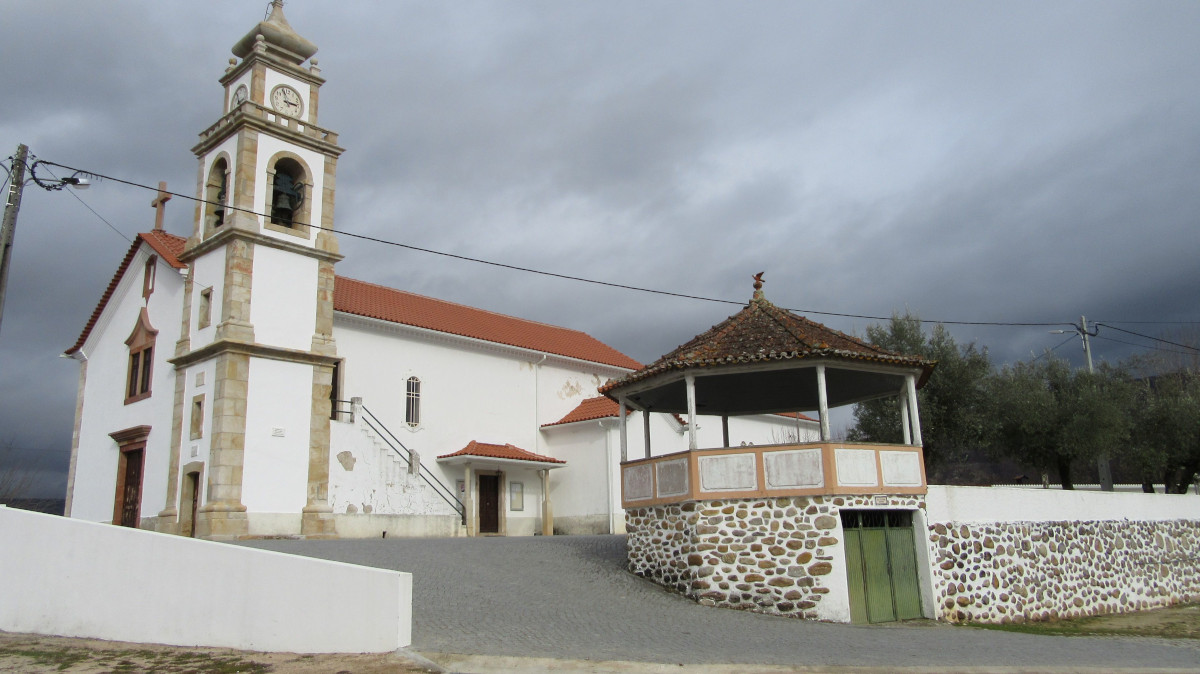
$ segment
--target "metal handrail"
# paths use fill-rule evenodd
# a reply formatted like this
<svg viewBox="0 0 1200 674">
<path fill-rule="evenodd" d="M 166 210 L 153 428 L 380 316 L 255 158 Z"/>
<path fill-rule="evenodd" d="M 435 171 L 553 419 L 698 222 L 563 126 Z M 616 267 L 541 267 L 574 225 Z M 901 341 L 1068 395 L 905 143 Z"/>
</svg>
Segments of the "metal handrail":
<svg viewBox="0 0 1200 674">
<path fill-rule="evenodd" d="M 359 405 L 363 413 L 363 420 L 389 448 L 404 460 L 411 469 L 411 451 L 365 406 Z M 418 475 L 427 484 L 462 517 L 463 524 L 465 524 L 465 506 L 450 489 L 437 476 L 430 473 L 422 466 L 418 466 Z M 429 476 L 433 477 L 433 482 L 429 481 Z"/>
</svg>

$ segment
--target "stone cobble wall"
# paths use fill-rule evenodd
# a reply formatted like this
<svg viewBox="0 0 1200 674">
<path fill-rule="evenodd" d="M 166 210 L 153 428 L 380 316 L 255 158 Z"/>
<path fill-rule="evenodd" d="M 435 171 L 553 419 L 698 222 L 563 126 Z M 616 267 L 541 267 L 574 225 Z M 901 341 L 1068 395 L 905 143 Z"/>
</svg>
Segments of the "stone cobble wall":
<svg viewBox="0 0 1200 674">
<path fill-rule="evenodd" d="M 844 558 L 841 549 L 839 512 L 841 508 L 898 508 L 915 509 L 925 504 L 914 497 L 889 497 L 885 506 L 871 497 L 841 497 L 813 496 L 759 499 L 715 500 L 626 510 L 630 570 L 706 604 L 799 618 L 848 620 Z"/>
<path fill-rule="evenodd" d="M 985 523 L 935 523 L 930 526 L 929 542 L 937 616 L 945 620 L 1002 623 L 1094 615 L 1148 609 L 1200 598 L 1200 521 L 1122 521 L 1088 521 Z"/>
</svg>

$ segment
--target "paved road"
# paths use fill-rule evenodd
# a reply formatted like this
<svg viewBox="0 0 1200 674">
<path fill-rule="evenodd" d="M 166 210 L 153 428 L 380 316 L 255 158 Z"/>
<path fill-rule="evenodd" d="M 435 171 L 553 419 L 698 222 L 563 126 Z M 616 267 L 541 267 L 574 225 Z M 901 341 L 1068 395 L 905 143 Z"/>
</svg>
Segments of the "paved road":
<svg viewBox="0 0 1200 674">
<path fill-rule="evenodd" d="M 623 536 L 566 536 L 556 537 L 310 541 L 265 540 L 245 543 L 253 547 L 410 572 L 414 583 L 413 649 L 419 652 L 675 663 L 738 663 L 774 665 L 909 667 L 1013 666 L 1017 667 L 1166 668 L 1200 671 L 1200 645 L 1196 641 L 1117 638 L 1048 637 L 964 628 L 929 622 L 883 626 L 855 626 L 802 621 L 702 606 L 625 572 Z"/>
</svg>

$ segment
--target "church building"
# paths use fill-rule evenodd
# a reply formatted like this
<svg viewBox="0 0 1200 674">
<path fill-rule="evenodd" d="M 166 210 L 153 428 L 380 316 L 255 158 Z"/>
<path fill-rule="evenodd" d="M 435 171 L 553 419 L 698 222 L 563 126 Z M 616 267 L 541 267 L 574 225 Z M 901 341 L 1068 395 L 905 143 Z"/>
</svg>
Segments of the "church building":
<svg viewBox="0 0 1200 674">
<path fill-rule="evenodd" d="M 704 422 L 626 410 L 596 389 L 641 367 L 637 361 L 584 333 L 414 294 L 335 274 L 341 255 L 334 231 L 338 136 L 318 120 L 322 78 L 314 45 L 291 29 L 277 0 L 268 16 L 235 44 L 222 84 L 222 114 L 191 149 L 198 160 L 197 206 L 187 238 L 165 230 L 165 185 L 151 204 L 157 208 L 155 228 L 137 236 L 75 344 L 65 351 L 80 367 L 66 510 L 71 517 L 213 539 L 265 536 L 339 537 L 501 535 L 622 532 L 621 449 L 625 442 L 658 456 L 687 450 L 696 437 L 709 446 L 756 445 L 817 439 L 818 424 L 804 415 L 757 414 Z"/>
</svg>

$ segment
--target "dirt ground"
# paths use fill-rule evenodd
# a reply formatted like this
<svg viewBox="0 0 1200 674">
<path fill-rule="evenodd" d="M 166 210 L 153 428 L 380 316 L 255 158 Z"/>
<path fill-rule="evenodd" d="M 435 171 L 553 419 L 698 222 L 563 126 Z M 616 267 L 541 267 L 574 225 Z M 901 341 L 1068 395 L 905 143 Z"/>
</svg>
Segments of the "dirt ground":
<svg viewBox="0 0 1200 674">
<path fill-rule="evenodd" d="M 214 648 L 188 648 L 0 632 L 0 672 L 95 674 L 115 672 L 149 672 L 219 674 L 245 673 L 352 674 L 414 673 L 436 671 L 423 665 L 416 656 L 410 657 L 403 654 L 334 654 L 304 655 L 292 653 L 263 653 Z"/>
</svg>

